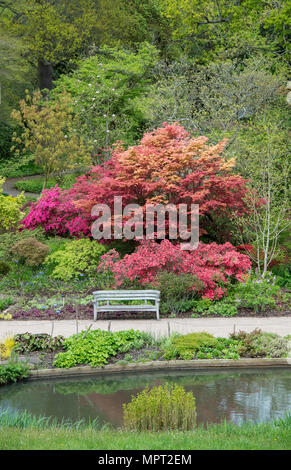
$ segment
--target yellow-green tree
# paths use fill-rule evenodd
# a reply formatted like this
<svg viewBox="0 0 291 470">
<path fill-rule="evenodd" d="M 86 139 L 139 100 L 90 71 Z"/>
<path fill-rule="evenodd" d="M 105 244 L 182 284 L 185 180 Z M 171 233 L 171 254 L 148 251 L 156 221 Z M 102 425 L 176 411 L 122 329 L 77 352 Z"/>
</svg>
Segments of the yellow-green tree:
<svg viewBox="0 0 291 470">
<path fill-rule="evenodd" d="M 89 154 L 89 149 L 84 145 L 83 140 L 78 134 L 78 120 L 72 109 L 72 100 L 69 94 L 65 92 L 59 96 L 56 100 L 50 101 L 42 96 L 41 92 L 37 91 L 31 96 L 27 91 L 26 98 L 20 101 L 20 109 L 12 111 L 12 116 L 23 129 L 20 136 L 14 135 L 15 151 L 19 153 L 17 148 L 17 144 L 22 144 L 25 150 L 34 154 L 36 164 L 42 167 L 44 172 L 44 182 L 43 189 L 45 188 L 49 176 L 54 175 L 60 177 L 65 171 L 73 171 L 90 166 L 91 162 Z"/>
</svg>

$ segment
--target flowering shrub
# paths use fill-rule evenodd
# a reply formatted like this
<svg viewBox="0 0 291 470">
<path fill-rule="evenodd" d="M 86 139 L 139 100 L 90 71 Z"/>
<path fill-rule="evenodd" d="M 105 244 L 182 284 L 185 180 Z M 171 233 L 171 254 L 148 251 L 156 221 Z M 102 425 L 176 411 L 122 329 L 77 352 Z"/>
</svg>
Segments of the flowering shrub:
<svg viewBox="0 0 291 470">
<path fill-rule="evenodd" d="M 110 160 L 90 170 L 87 174 L 80 177 L 70 190 L 62 192 L 57 186 L 43 194 L 40 200 L 36 202 L 23 222 L 24 227 L 32 229 L 40 225 L 48 231 L 62 235 L 67 234 L 80 237 L 89 235 L 95 217 L 90 215 L 94 205 L 107 203 L 114 215 L 114 196 L 122 197 L 123 207 L 130 203 L 137 203 L 144 211 L 146 204 L 186 204 L 190 211 L 191 204 L 199 204 L 199 209 L 201 233 L 218 230 L 222 225 L 226 231 L 227 224 L 218 221 L 229 219 L 234 213 L 241 214 L 246 210 L 244 199 L 246 192 L 246 181 L 239 175 L 232 173 L 234 161 L 225 159 L 222 155 L 226 142 L 225 140 L 214 146 L 207 145 L 207 137 L 202 137 L 191 139 L 183 127 L 177 124 L 170 125 L 164 122 L 163 127 L 144 135 L 139 145 L 133 146 L 126 150 L 119 143 L 115 147 Z M 124 216 L 122 221 L 124 225 L 129 217 Z"/>
<path fill-rule="evenodd" d="M 78 210 L 66 195 L 68 191 L 62 191 L 56 184 L 56 186 L 47 190 L 43 191 L 41 198 L 36 202 L 32 204 L 30 212 L 25 218 L 22 223 L 22 229 L 29 229 L 33 230 L 41 226 L 45 231 L 53 234 L 77 236 L 84 234 L 86 235 L 90 233 L 90 225 L 89 221 L 80 216 Z"/>
<path fill-rule="evenodd" d="M 11 355 L 15 342 L 13 338 L 9 338 L 9 337 L 4 340 L 0 342 L 0 358 L 3 359 L 8 359 Z"/>
<path fill-rule="evenodd" d="M 193 275 L 193 288 L 195 288 L 198 295 L 212 300 L 221 298 L 227 291 L 227 285 L 233 280 L 241 281 L 244 274 L 246 274 L 251 267 L 250 259 L 245 255 L 238 253 L 234 247 L 229 243 L 219 245 L 215 243 L 207 244 L 200 243 L 198 249 L 188 252 L 180 249 L 178 245 L 173 244 L 167 240 L 163 240 L 160 244 L 151 240 L 146 240 L 141 243 L 134 253 L 127 255 L 122 259 L 119 259 L 116 252 L 109 252 L 104 256 L 101 257 L 98 269 L 101 272 L 107 271 L 112 272 L 115 280 L 116 286 L 120 286 L 127 279 L 132 280 L 137 280 L 142 284 L 153 284 L 158 286 L 158 276 L 161 271 L 173 272 L 178 275 L 188 273 Z M 201 289 L 197 284 L 197 278 L 201 283 Z"/>
</svg>

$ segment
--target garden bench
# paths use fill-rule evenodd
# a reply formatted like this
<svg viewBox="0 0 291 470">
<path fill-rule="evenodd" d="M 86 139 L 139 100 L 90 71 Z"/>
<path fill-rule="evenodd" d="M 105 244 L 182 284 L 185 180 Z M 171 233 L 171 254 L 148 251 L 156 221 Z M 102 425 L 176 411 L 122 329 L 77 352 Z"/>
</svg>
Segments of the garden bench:
<svg viewBox="0 0 291 470">
<path fill-rule="evenodd" d="M 138 311 L 142 311 L 147 312 L 152 311 L 156 312 L 157 320 L 159 320 L 159 313 L 160 291 L 152 290 L 104 290 L 102 291 L 97 291 L 93 292 L 94 302 L 93 300 L 94 308 L 94 321 L 96 321 L 98 312 L 131 311 L 131 312 Z M 115 302 L 117 301 L 141 301 L 138 305 L 131 305 L 119 303 L 110 304 L 110 302 Z M 154 300 L 154 305 L 149 302 Z"/>
</svg>

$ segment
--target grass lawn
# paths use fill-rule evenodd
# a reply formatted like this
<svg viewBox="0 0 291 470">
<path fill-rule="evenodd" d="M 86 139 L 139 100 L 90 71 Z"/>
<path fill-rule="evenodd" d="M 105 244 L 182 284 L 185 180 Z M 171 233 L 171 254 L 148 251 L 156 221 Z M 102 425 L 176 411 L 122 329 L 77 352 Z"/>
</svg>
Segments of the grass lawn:
<svg viewBox="0 0 291 470">
<path fill-rule="evenodd" d="M 38 178 L 33 178 L 33 179 L 17 181 L 13 186 L 20 191 L 24 191 L 39 194 L 43 189 L 44 177 L 40 177 Z M 63 189 L 69 189 L 75 181 L 75 175 L 65 175 L 63 183 L 59 186 Z M 57 184 L 60 185 L 55 178 L 49 178 L 46 185 L 46 189 L 53 187 Z"/>
<path fill-rule="evenodd" d="M 69 450 L 289 450 L 291 446 L 291 425 L 286 423 L 281 425 L 267 424 L 247 424 L 240 426 L 229 424 L 210 425 L 207 429 L 199 427 L 194 431 L 182 432 L 134 433 L 106 429 L 101 431 L 92 428 L 70 429 L 63 427 L 54 427 L 42 429 L 35 427 L 30 427 L 23 429 L 15 427 L 0 427 L 0 450 L 58 450 L 62 449 Z"/>
</svg>

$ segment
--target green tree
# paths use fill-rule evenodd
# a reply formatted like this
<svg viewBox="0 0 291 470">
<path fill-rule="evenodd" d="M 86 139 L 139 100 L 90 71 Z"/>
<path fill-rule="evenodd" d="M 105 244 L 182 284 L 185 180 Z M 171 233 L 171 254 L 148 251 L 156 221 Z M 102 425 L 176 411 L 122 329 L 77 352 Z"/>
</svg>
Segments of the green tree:
<svg viewBox="0 0 291 470">
<path fill-rule="evenodd" d="M 158 49 L 146 42 L 140 45 L 136 52 L 115 47 L 104 46 L 98 50 L 98 54 L 78 62 L 77 68 L 72 74 L 61 76 L 55 83 L 55 87 L 51 94 L 52 100 L 62 95 L 64 89 L 71 94 L 74 112 L 78 115 L 79 124 L 78 131 L 92 148 L 92 156 L 95 163 L 99 162 L 100 156 L 106 154 L 107 149 L 116 142 L 121 140 L 128 145 L 132 145 L 141 137 L 146 121 L 142 113 L 136 103 L 136 99 L 146 93 L 152 80 L 151 72 L 158 57 Z"/>
<path fill-rule="evenodd" d="M 291 6 L 290 2 L 283 0 L 267 0 L 263 2 L 258 0 L 163 0 L 164 13 L 171 23 L 175 38 L 187 40 L 193 54 L 209 59 L 217 54 L 230 57 L 235 50 L 236 55 L 250 56 L 260 50 L 277 55 L 279 54 L 288 60 L 288 51 L 290 51 L 290 20 Z"/>
<path fill-rule="evenodd" d="M 162 56 L 171 58 L 179 56 L 181 49 L 180 45 L 175 42 L 169 33 L 171 28 L 169 19 L 163 13 L 163 0 L 99 0 L 100 25 L 99 27 L 101 44 L 113 46 L 122 46 L 126 48 L 135 48 L 141 43 L 148 42 L 156 47 L 161 51 Z"/>
<path fill-rule="evenodd" d="M 38 73 L 38 83 L 40 89 L 52 89 L 53 70 L 56 65 L 74 58 L 86 49 L 96 33 L 97 15 L 96 0 L 72 0 L 68 2 L 64 0 L 1 0 L 0 5 L 2 9 L 1 26 L 2 31 L 7 32 L 13 37 L 23 39 L 26 47 L 26 56 L 28 61 L 37 65 Z"/>
<path fill-rule="evenodd" d="M 264 278 L 274 258 L 280 256 L 280 248 L 279 244 L 282 233 L 287 233 L 290 226 L 290 162 L 287 151 L 288 147 L 288 139 L 284 129 L 285 123 L 280 121 L 280 116 L 277 111 L 275 115 L 278 120 L 276 124 L 266 116 L 262 116 L 258 124 L 250 127 L 244 154 L 244 170 L 249 179 L 248 185 L 250 190 L 246 202 L 249 208 L 249 214 L 241 218 L 236 218 L 235 222 L 241 235 L 241 242 L 246 243 L 251 243 L 252 248 L 248 248 L 249 254 L 257 266 L 258 271 Z M 261 203 L 257 204 L 259 196 Z"/>
</svg>

